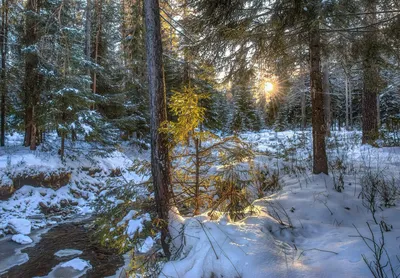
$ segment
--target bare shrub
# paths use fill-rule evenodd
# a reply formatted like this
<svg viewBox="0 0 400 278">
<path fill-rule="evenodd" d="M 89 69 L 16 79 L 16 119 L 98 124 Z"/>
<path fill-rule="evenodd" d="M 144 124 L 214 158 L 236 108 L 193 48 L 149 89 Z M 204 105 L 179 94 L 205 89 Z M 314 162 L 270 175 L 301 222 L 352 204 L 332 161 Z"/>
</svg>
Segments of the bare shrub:
<svg viewBox="0 0 400 278">
<path fill-rule="evenodd" d="M 361 183 L 362 189 L 360 194 L 362 198 L 364 207 L 366 207 L 372 214 L 374 220 L 377 225 L 378 223 L 376 219 L 375 214 L 378 208 L 385 207 L 390 207 L 395 206 L 395 203 L 399 196 L 400 192 L 399 186 L 394 178 L 387 179 L 382 171 L 378 171 L 374 172 L 370 170 L 361 178 Z"/>
<path fill-rule="evenodd" d="M 389 255 L 385 247 L 385 241 L 384 232 L 385 228 L 383 223 L 379 224 L 380 232 L 380 238 L 377 237 L 372 230 L 370 225 L 371 224 L 367 223 L 370 234 L 370 237 L 364 236 L 359 231 L 356 226 L 354 226 L 357 231 L 358 235 L 363 241 L 370 251 L 372 252 L 373 257 L 370 261 L 366 255 L 362 254 L 363 260 L 368 267 L 373 277 L 378 278 L 386 278 L 391 277 L 395 278 L 400 277 L 400 273 L 397 274 L 398 268 L 393 267 L 393 265 Z M 400 260 L 397 258 L 399 262 L 400 264 Z"/>
</svg>

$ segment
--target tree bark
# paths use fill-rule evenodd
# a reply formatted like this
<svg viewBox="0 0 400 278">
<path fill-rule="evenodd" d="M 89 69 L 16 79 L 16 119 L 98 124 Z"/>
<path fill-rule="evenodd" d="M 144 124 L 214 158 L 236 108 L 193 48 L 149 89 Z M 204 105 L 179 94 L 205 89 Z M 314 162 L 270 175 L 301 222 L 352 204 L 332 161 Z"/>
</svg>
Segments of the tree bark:
<svg viewBox="0 0 400 278">
<path fill-rule="evenodd" d="M 363 63 L 363 71 L 364 85 L 362 97 L 362 143 L 364 144 L 372 142 L 378 138 L 377 108 L 377 96 L 379 92 L 380 76 L 378 63 L 379 57 L 379 48 L 377 40 L 377 30 L 373 25 L 376 21 L 376 1 L 372 0 L 367 2 L 367 10 L 370 14 L 366 15 L 366 24 L 371 25 L 365 34 L 364 41 L 365 48 L 363 52 L 364 56 Z"/>
<path fill-rule="evenodd" d="M 312 125 L 313 147 L 313 173 L 316 174 L 323 173 L 328 174 L 328 169 L 325 142 L 325 136 L 326 132 L 325 129 L 324 106 L 324 96 L 322 88 L 321 68 L 320 64 L 321 58 L 321 52 L 320 31 L 318 25 L 310 26 L 309 37 L 310 63 L 311 100 L 312 104 Z"/>
<path fill-rule="evenodd" d="M 98 63 L 99 46 L 101 37 L 102 27 L 102 19 L 101 21 L 102 13 L 102 1 L 104 0 L 97 0 L 95 1 L 96 19 L 96 32 L 94 50 L 94 63 Z M 95 94 L 97 93 L 97 74 L 95 70 L 93 74 L 92 92 Z M 93 108 L 94 110 L 94 105 Z"/>
<path fill-rule="evenodd" d="M 92 24 L 92 7 L 91 0 L 87 0 L 86 4 L 85 19 L 85 47 L 84 51 L 87 61 L 91 61 L 91 42 L 92 28 L 91 30 Z M 88 76 L 91 76 L 91 72 L 89 68 L 88 67 L 87 72 Z M 89 85 L 89 90 L 91 86 L 92 85 Z"/>
<path fill-rule="evenodd" d="M 306 113 L 306 89 L 305 82 L 306 81 L 302 80 L 301 93 L 301 128 L 302 130 L 306 129 L 307 124 Z M 301 67 L 300 72 L 301 79 L 303 79 L 303 67 Z"/>
<path fill-rule="evenodd" d="M 200 168 L 201 164 L 200 159 L 200 149 L 199 151 L 200 145 L 200 139 L 195 137 L 194 136 L 195 150 L 195 206 L 194 215 L 196 215 L 200 214 Z"/>
<path fill-rule="evenodd" d="M 1 63 L 1 74 L 0 72 L 1 80 L 1 105 L 0 128 L 1 133 L 0 138 L 0 146 L 5 146 L 5 136 L 6 114 L 6 105 L 7 85 L 6 62 L 7 55 L 8 37 L 8 0 L 2 0 L 2 21 L 0 33 L 0 41 Z"/>
<path fill-rule="evenodd" d="M 350 129 L 354 128 L 353 127 L 353 117 L 352 100 L 352 91 L 351 74 L 351 67 L 349 70 L 348 86 L 349 96 L 349 121 Z"/>
<path fill-rule="evenodd" d="M 349 98 L 348 77 L 346 72 L 345 75 L 345 116 L 346 130 L 349 130 Z"/>
<path fill-rule="evenodd" d="M 325 124 L 326 136 L 330 136 L 331 116 L 331 97 L 329 91 L 329 68 L 327 63 L 323 63 L 323 90 L 324 104 Z"/>
<path fill-rule="evenodd" d="M 42 79 L 38 71 L 39 59 L 38 55 L 36 51 L 30 51 L 26 53 L 25 60 L 25 75 L 24 84 L 25 106 L 25 139 L 24 146 L 30 146 L 31 151 L 36 149 L 36 143 L 37 115 L 36 107 L 39 103 L 40 95 L 40 85 Z M 27 47 L 31 47 L 37 43 L 39 39 L 38 31 L 39 27 L 39 23 L 35 15 L 40 13 L 40 0 L 27 0 L 26 9 L 30 13 L 26 13 L 24 42 Z"/>
<path fill-rule="evenodd" d="M 91 0 L 87 0 L 86 8 L 85 15 L 86 13 L 85 24 L 85 55 L 88 60 L 90 60 L 91 54 L 91 26 L 92 22 L 91 17 L 91 8 L 92 10 Z"/>
<path fill-rule="evenodd" d="M 151 144 L 151 170 L 152 174 L 156 205 L 158 216 L 164 223 L 161 232 L 161 239 L 163 250 L 168 258 L 170 255 L 169 247 L 166 241 L 168 234 L 168 226 L 169 198 L 170 197 L 169 186 L 171 184 L 170 167 L 170 163 L 167 134 L 159 132 L 159 130 L 162 124 L 167 120 L 166 105 L 166 97 L 165 82 L 162 58 L 162 49 L 159 0 L 144 0 L 144 8 L 146 31 L 146 48 L 147 60 L 148 82 L 148 87 L 150 98 L 150 111 L 151 117 L 150 122 Z"/>
</svg>

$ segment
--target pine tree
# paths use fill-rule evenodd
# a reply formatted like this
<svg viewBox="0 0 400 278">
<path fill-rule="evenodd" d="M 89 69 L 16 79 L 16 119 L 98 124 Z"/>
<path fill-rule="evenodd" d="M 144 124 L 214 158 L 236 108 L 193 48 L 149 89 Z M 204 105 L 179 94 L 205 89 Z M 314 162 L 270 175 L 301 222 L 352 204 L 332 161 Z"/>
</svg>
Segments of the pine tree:
<svg viewBox="0 0 400 278">
<path fill-rule="evenodd" d="M 255 106 L 255 102 L 253 94 L 253 89 L 251 85 L 250 86 L 251 81 L 250 77 L 244 77 L 246 78 L 241 78 L 234 82 L 232 87 L 233 105 L 233 117 L 231 121 L 231 130 L 235 132 L 246 131 L 259 131 L 261 128 L 261 122 Z"/>
<path fill-rule="evenodd" d="M 155 198 L 158 216 L 161 221 L 163 221 L 161 231 L 161 240 L 164 252 L 168 258 L 170 254 L 168 245 L 166 241 L 168 234 L 167 228 L 169 207 L 169 187 L 171 183 L 169 154 L 167 138 L 165 134 L 160 133 L 161 124 L 167 120 L 166 109 L 166 98 L 165 85 L 162 56 L 163 51 L 161 37 L 160 11 L 158 0 L 145 0 L 144 5 L 144 11 L 146 30 L 146 46 L 148 78 L 148 86 L 150 97 L 150 105 L 151 119 L 150 123 L 151 141 L 151 155 L 152 177 L 155 194 Z"/>
</svg>

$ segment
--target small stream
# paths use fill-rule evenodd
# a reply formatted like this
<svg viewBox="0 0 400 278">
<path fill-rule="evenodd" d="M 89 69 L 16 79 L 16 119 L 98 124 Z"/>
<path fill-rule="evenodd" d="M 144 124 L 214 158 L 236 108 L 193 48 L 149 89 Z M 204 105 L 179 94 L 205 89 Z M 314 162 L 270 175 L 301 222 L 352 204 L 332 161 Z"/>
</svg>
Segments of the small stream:
<svg viewBox="0 0 400 278">
<path fill-rule="evenodd" d="M 69 278 L 76 277 L 106 277 L 114 275 L 124 264 L 124 258 L 116 250 L 103 247 L 92 237 L 93 229 L 90 224 L 94 219 L 88 219 L 77 222 L 62 223 L 47 230 L 34 232 L 31 236 L 35 243 L 25 248 L 7 238 L 0 240 L 0 274 L 1 272 L 1 264 L 16 265 L 8 269 L 5 274 L 0 275 L 1 278 L 61 277 Z M 59 264 L 70 260 L 77 257 L 90 263 L 91 267 L 83 273 L 70 268 L 53 269 Z M 55 256 L 55 252 L 66 249 L 73 249 L 82 251 L 82 253 L 63 257 L 59 257 Z"/>
</svg>

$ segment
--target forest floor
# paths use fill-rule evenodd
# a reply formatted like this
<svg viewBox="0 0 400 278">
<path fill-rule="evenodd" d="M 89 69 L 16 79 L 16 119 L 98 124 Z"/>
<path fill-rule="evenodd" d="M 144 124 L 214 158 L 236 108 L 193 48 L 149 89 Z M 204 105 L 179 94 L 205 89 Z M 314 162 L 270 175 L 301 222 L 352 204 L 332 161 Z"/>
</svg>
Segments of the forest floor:
<svg viewBox="0 0 400 278">
<path fill-rule="evenodd" d="M 170 225 L 176 247 L 181 247 L 181 251 L 163 267 L 160 277 L 373 277 L 362 257 L 374 267 L 374 254 L 368 246 L 383 251 L 379 262 L 389 277 L 400 271 L 400 217 L 399 186 L 400 148 L 360 146 L 360 132 L 334 132 L 327 142 L 330 165 L 330 175 L 311 175 L 312 159 L 310 132 L 285 132 L 263 131 L 259 133 L 245 133 L 240 135 L 256 153 L 255 162 L 278 174 L 282 190 L 254 201 L 243 219 L 234 223 L 221 213 L 219 218 L 211 220 L 207 213 L 194 217 L 182 217 L 177 210 L 172 210 Z M 14 191 L 0 201 L 0 236 L 4 235 L 3 241 L 11 241 L 11 234 L 20 234 L 13 240 L 27 245 L 25 250 L 15 246 L 9 250 L 0 249 L 0 276 L 14 265 L 29 267 L 27 262 L 37 260 L 28 251 L 40 246 L 41 236 L 37 236 L 35 230 L 40 231 L 45 242 L 47 229 L 78 217 L 89 217 L 93 212 L 93 205 L 106 189 L 128 181 L 142 182 L 146 178 L 130 170 L 135 158 L 147 159 L 147 154 L 138 152 L 132 147 L 124 146 L 123 150 L 111 150 L 104 154 L 95 146 L 85 143 L 70 143 L 67 162 L 61 162 L 57 153 L 56 137 L 49 136 L 47 144 L 43 144 L 39 150 L 31 151 L 21 147 L 22 137 L 16 134 L 7 138 L 7 147 L 0 149 L 1 186 L 10 189 L 10 185 L 14 184 Z M 88 275 L 97 262 L 84 254 L 83 247 L 56 246 L 49 256 L 55 258 L 55 249 L 77 249 L 75 253 L 57 259 L 58 267 L 46 268 L 45 272 L 52 273 L 69 270 Z M 123 220 L 127 232 L 131 229 L 138 230 L 149 217 L 129 212 Z M 365 192 L 375 184 L 380 192 L 370 192 L 375 199 L 366 203 Z M 153 238 L 147 237 L 140 250 L 146 253 L 153 244 Z M 27 180 L 27 177 L 47 178 L 49 185 L 45 187 L 36 184 L 35 179 Z M 116 259 L 115 271 L 121 266 L 121 259 Z M 375 210 L 376 225 L 370 208 Z M 118 206 L 120 199 L 111 200 Z M 3 252 L 15 253 L 11 257 Z M 32 243 L 23 236 L 31 237 Z M 68 173 L 67 181 L 63 173 Z"/>
<path fill-rule="evenodd" d="M 170 230 L 176 246 L 182 250 L 174 261 L 167 262 L 161 273 L 161 277 L 327 277 L 374 277 L 366 263 L 375 271 L 383 270 L 385 277 L 396 277 L 400 272 L 400 190 L 400 148 L 394 147 L 374 148 L 370 146 L 360 146 L 360 132 L 334 132 L 327 141 L 331 175 L 311 175 L 311 144 L 309 132 L 267 132 L 242 134 L 241 137 L 252 145 L 253 149 L 259 152 L 255 159 L 260 163 L 279 173 L 282 190 L 274 194 L 254 201 L 245 218 L 237 222 L 227 221 L 227 216 L 223 214 L 219 219 L 211 220 L 207 213 L 194 217 L 181 217 L 178 211 L 171 213 Z M 371 212 L 371 206 L 375 209 L 376 225 Z"/>
</svg>

